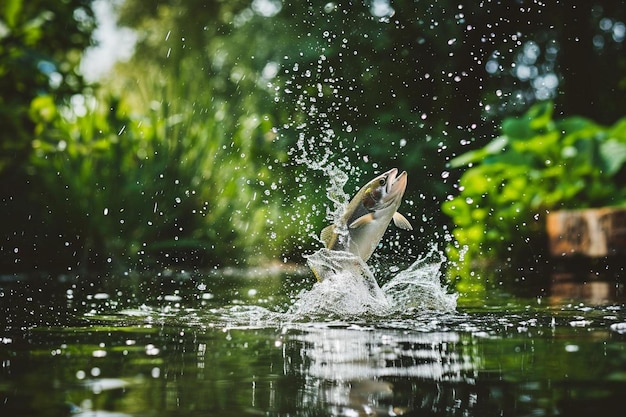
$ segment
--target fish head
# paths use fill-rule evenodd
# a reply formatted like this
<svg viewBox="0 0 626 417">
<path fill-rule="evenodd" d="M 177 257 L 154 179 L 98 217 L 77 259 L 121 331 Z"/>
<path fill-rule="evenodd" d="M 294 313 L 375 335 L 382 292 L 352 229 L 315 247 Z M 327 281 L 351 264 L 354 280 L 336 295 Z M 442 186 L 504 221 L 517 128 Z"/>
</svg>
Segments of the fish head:
<svg viewBox="0 0 626 417">
<path fill-rule="evenodd" d="M 407 185 L 407 173 L 404 171 L 398 175 L 398 170 L 394 168 L 376 177 L 363 187 L 364 193 L 362 203 L 364 207 L 371 211 L 375 211 L 385 209 L 392 206 L 395 210 L 399 206 Z"/>
</svg>

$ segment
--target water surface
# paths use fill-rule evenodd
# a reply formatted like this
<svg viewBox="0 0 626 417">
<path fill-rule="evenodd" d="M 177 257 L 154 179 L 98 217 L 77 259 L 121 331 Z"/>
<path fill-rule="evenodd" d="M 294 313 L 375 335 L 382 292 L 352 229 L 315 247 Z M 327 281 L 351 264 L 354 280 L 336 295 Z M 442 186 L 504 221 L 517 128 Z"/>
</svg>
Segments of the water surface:
<svg viewBox="0 0 626 417">
<path fill-rule="evenodd" d="M 419 301 L 411 305 L 410 300 L 390 299 L 393 303 L 405 302 L 382 314 L 375 312 L 342 316 L 328 305 L 342 301 L 320 301 L 330 292 L 308 274 L 232 273 L 224 272 L 209 274 L 176 273 L 49 277 L 4 277 L 0 285 L 0 414 L 20 416 L 367 416 L 408 415 L 412 416 L 581 415 L 619 415 L 626 390 L 626 313 L 622 299 L 565 297 L 563 292 L 523 298 L 504 291 L 491 291 L 485 303 L 466 302 L 454 295 L 454 306 L 437 308 Z M 429 263 L 417 268 L 423 273 Z M 382 286 L 388 296 L 394 291 Z"/>
</svg>

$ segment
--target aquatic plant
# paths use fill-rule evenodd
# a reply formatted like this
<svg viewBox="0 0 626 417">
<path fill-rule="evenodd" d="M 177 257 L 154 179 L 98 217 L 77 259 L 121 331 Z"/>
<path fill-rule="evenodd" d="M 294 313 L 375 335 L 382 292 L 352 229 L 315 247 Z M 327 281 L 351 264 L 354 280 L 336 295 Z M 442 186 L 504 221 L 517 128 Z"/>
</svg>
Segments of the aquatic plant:
<svg viewBox="0 0 626 417">
<path fill-rule="evenodd" d="M 450 256 L 465 265 L 480 262 L 520 260 L 533 266 L 546 255 L 545 218 L 549 211 L 559 209 L 626 205 L 626 189 L 622 186 L 626 180 L 626 117 L 608 128 L 586 118 L 574 116 L 558 119 L 553 118 L 553 106 L 551 102 L 540 102 L 520 117 L 509 117 L 502 122 L 502 134 L 483 147 L 460 155 L 450 162 L 450 168 L 467 167 L 458 184 L 459 194 L 442 203 L 442 209 L 453 221 L 456 244 L 449 247 Z"/>
</svg>

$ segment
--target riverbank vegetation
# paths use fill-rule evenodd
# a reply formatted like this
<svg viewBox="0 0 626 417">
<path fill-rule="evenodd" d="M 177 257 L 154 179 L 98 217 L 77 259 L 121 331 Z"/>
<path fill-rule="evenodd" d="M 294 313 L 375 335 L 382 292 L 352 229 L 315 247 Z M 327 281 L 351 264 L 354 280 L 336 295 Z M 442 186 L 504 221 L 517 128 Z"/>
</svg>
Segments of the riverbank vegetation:
<svg viewBox="0 0 626 417">
<path fill-rule="evenodd" d="M 463 270 L 478 264 L 494 264 L 493 260 L 525 260 L 526 269 L 541 268 L 549 257 L 546 223 L 546 215 L 554 210 L 626 206 L 626 118 L 621 119 L 611 126 L 602 126 L 586 118 L 573 116 L 560 119 L 554 119 L 553 106 L 550 102 L 542 102 L 533 106 L 523 116 L 505 119 L 499 136 L 482 148 L 470 151 L 451 160 L 450 164 L 452 168 L 467 167 L 459 181 L 459 194 L 443 203 L 442 210 L 453 220 L 455 244 L 449 247 L 449 254 Z"/>
<path fill-rule="evenodd" d="M 496 4 L 470 1 L 427 3 L 409 1 L 325 2 L 282 2 L 277 0 L 114 2 L 118 23 L 138 34 L 132 57 L 97 82 L 85 82 L 79 67 L 97 26 L 93 1 L 79 0 L 56 2 L 13 0 L 0 4 L 0 190 L 2 270 L 66 272 L 103 268 L 136 269 L 175 266 L 198 268 L 280 262 L 303 262 L 302 254 L 319 246 L 315 238 L 334 207 L 326 194 L 330 181 L 322 168 L 334 165 L 350 175 L 344 190 L 350 194 L 371 175 L 394 165 L 410 172 L 405 206 L 417 233 L 406 245 L 417 255 L 434 239 L 457 249 L 468 246 L 473 258 L 510 258 L 509 250 L 530 245 L 520 228 L 537 226 L 534 210 L 521 212 L 515 208 L 591 205 L 598 194 L 612 195 L 623 173 L 622 144 L 610 139 L 623 134 L 625 67 L 626 8 L 618 2 L 578 0 L 572 4 Z M 483 179 L 495 171 L 506 179 L 488 183 Z M 514 158 L 542 165 L 534 170 L 515 162 Z"/>
</svg>

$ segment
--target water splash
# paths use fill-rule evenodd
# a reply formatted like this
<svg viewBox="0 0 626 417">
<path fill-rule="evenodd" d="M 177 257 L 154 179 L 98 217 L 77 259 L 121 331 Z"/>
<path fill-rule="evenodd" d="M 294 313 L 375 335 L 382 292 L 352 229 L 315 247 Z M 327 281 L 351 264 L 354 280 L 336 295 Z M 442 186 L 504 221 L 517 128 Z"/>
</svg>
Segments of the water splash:
<svg viewBox="0 0 626 417">
<path fill-rule="evenodd" d="M 378 285 L 371 271 L 361 258 L 348 252 L 321 249 L 306 258 L 311 269 L 316 270 L 321 281 L 313 285 L 312 290 L 305 290 L 300 293 L 288 313 L 296 319 L 301 318 L 343 318 L 369 316 L 384 316 L 390 308 L 387 298 Z"/>
<path fill-rule="evenodd" d="M 176 323 L 201 327 L 246 328 L 258 328 L 280 326 L 290 323 L 329 323 L 345 325 L 366 322 L 373 325 L 394 326 L 389 320 L 401 320 L 403 327 L 418 319 L 418 325 L 422 330 L 426 324 L 420 320 L 426 317 L 431 320 L 456 311 L 457 294 L 449 292 L 442 282 L 442 268 L 447 259 L 434 244 L 427 254 L 417 260 L 407 268 L 397 272 L 381 287 L 378 283 L 374 272 L 361 258 L 349 252 L 321 249 L 306 257 L 308 265 L 318 273 L 320 280 L 292 297 L 289 303 L 263 306 L 241 300 L 201 307 L 189 303 L 195 299 L 186 296 L 170 301 L 174 297 L 160 296 L 139 307 L 117 307 L 118 303 L 105 303 L 84 315 L 90 319 L 103 322 L 123 320 L 126 325 L 134 323 L 155 324 Z"/>
<path fill-rule="evenodd" d="M 345 169 L 351 172 L 355 172 L 356 168 L 352 167 L 347 160 L 343 160 L 343 170 L 341 165 L 332 160 L 333 156 L 332 151 L 327 146 L 320 146 L 314 138 L 310 138 L 305 141 L 305 133 L 300 133 L 299 138 L 296 144 L 296 149 L 291 150 L 294 154 L 296 163 L 305 166 L 310 170 L 321 171 L 328 179 L 329 184 L 326 189 L 326 196 L 333 206 L 326 206 L 326 219 L 337 225 L 341 225 L 340 218 L 345 211 L 350 200 L 350 195 L 344 191 L 344 187 L 350 177 L 344 170 Z M 331 141 L 335 138 L 333 132 L 325 132 L 323 141 Z M 348 233 L 340 227 L 339 227 L 338 233 Z M 313 233 L 311 237 L 319 241 L 317 234 Z M 313 152 L 320 152 L 320 148 L 324 155 L 320 156 Z"/>
<path fill-rule="evenodd" d="M 428 253 L 414 262 L 410 267 L 400 272 L 382 287 L 382 291 L 386 294 L 396 313 L 412 310 L 426 310 L 448 312 L 452 312 L 456 309 L 457 293 L 448 293 L 447 288 L 441 283 L 442 273 L 442 267 L 446 260 L 444 253 L 434 244 Z"/>
<path fill-rule="evenodd" d="M 402 316 L 410 316 L 422 311 L 453 312 L 456 308 L 457 294 L 448 292 L 445 286 L 441 285 L 442 267 L 446 259 L 441 251 L 434 245 L 429 252 L 406 269 L 401 271 L 394 276 L 381 288 L 369 266 L 357 256 L 347 252 L 322 249 L 307 257 L 307 263 L 318 275 L 320 279 L 310 290 L 303 290 L 287 313 L 294 319 L 308 318 L 313 319 L 325 318 L 338 319 Z"/>
</svg>

